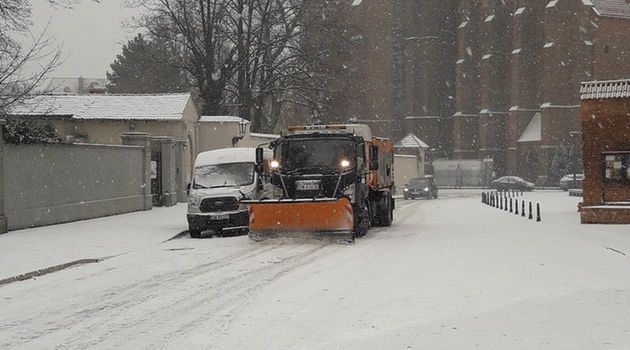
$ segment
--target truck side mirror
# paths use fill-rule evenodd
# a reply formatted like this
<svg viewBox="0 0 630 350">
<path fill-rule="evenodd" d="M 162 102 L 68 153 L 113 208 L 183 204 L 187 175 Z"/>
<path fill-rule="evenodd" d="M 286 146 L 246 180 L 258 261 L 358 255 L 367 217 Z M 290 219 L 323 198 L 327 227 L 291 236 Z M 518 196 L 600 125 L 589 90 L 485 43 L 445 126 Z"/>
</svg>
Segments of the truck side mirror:
<svg viewBox="0 0 630 350">
<path fill-rule="evenodd" d="M 258 166 L 262 165 L 262 164 L 264 160 L 264 151 L 262 147 L 257 147 L 256 150 L 255 162 Z"/>
<path fill-rule="evenodd" d="M 370 151 L 370 157 L 369 170 L 379 170 L 379 160 L 378 162 L 379 152 L 378 147 L 374 145 L 370 145 L 369 149 Z"/>
</svg>

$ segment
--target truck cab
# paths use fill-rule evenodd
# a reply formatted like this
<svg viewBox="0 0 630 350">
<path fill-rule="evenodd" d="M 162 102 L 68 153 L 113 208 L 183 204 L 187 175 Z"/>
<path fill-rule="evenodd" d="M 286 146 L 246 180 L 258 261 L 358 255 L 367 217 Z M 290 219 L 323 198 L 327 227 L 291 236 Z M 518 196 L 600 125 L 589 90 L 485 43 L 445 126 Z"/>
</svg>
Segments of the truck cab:
<svg viewBox="0 0 630 350">
<path fill-rule="evenodd" d="M 256 148 L 230 148 L 203 152 L 198 155 L 195 162 L 188 198 L 187 218 L 189 226 L 189 233 L 192 238 L 199 238 L 202 232 L 210 230 L 219 235 L 239 233 L 244 233 L 248 231 L 249 217 L 247 205 L 240 202 L 244 200 L 255 200 L 271 198 L 273 190 L 269 180 L 269 162 L 272 157 L 271 150 L 263 153 L 263 163 L 257 166 L 256 161 Z"/>
</svg>

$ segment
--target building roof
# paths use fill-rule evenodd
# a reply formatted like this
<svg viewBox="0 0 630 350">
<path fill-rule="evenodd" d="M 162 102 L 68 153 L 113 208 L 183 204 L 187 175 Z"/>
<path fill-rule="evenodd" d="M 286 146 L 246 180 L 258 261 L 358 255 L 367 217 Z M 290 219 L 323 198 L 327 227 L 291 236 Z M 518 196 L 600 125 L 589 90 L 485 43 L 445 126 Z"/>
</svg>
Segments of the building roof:
<svg viewBox="0 0 630 350">
<path fill-rule="evenodd" d="M 542 118 L 541 113 L 537 112 L 532 118 L 530 122 L 518 141 L 519 142 L 538 142 L 542 140 Z"/>
<path fill-rule="evenodd" d="M 630 19 L 630 3 L 626 0 L 582 0 L 586 3 L 591 2 L 594 10 L 598 15 L 605 17 L 612 17 Z"/>
<path fill-rule="evenodd" d="M 226 123 L 239 123 L 243 122 L 250 123 L 249 121 L 239 117 L 233 116 L 201 116 L 199 120 L 199 122 L 205 122 Z"/>
<path fill-rule="evenodd" d="M 190 93 L 183 94 L 127 94 L 123 95 L 111 94 L 67 95 L 41 95 L 35 96 L 18 105 L 12 106 L 7 113 L 14 116 L 69 116 L 75 119 L 110 119 L 133 120 L 179 120 L 183 118 L 184 110 L 191 97 Z"/>
<path fill-rule="evenodd" d="M 581 100 L 598 99 L 625 98 L 630 98 L 630 79 L 626 79 L 624 80 L 596 81 L 586 82 L 582 83 L 580 90 Z"/>
<path fill-rule="evenodd" d="M 397 143 L 396 143 L 394 147 L 399 148 L 413 148 L 428 149 L 430 145 L 428 145 L 412 133 L 410 133 L 402 139 Z"/>
</svg>

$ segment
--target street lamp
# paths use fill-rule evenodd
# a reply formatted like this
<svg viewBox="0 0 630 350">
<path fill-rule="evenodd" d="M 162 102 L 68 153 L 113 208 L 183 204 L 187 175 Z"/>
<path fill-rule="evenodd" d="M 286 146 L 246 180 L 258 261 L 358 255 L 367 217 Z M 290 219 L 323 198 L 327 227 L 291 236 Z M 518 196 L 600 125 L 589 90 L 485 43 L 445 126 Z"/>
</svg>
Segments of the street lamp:
<svg viewBox="0 0 630 350">
<path fill-rule="evenodd" d="M 243 137 L 246 133 L 248 122 L 248 121 L 242 118 L 241 119 L 241 120 L 238 125 L 239 125 L 239 136 Z"/>
<path fill-rule="evenodd" d="M 232 145 L 235 146 L 239 141 L 243 139 L 247 131 L 247 127 L 249 123 L 246 119 L 243 118 L 242 117 L 238 123 L 239 132 L 239 136 L 237 136 L 233 137 L 232 141 Z"/>
</svg>

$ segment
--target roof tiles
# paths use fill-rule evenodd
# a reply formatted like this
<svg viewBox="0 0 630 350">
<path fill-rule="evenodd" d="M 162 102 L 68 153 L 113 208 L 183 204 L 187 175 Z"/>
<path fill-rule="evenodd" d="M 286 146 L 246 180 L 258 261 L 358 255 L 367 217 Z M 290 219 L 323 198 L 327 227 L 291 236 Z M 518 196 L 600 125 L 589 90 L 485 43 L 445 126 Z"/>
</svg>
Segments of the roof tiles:
<svg viewBox="0 0 630 350">
<path fill-rule="evenodd" d="M 184 110 L 192 95 L 187 94 L 154 94 L 150 95 L 140 94 L 119 95 L 113 94 L 69 95 L 41 95 L 33 97 L 18 105 L 13 106 L 9 109 L 8 114 L 18 116 L 70 116 L 74 119 L 110 119 L 133 120 L 179 120 L 183 118 Z"/>
<path fill-rule="evenodd" d="M 630 2 L 627 0 L 590 0 L 592 3 L 594 8 L 598 15 L 606 17 L 614 17 L 621 18 L 630 19 Z"/>
<path fill-rule="evenodd" d="M 599 81 L 586 82 L 582 83 L 580 90 L 581 100 L 600 99 L 625 98 L 630 98 L 630 78 L 625 80 Z"/>
</svg>

